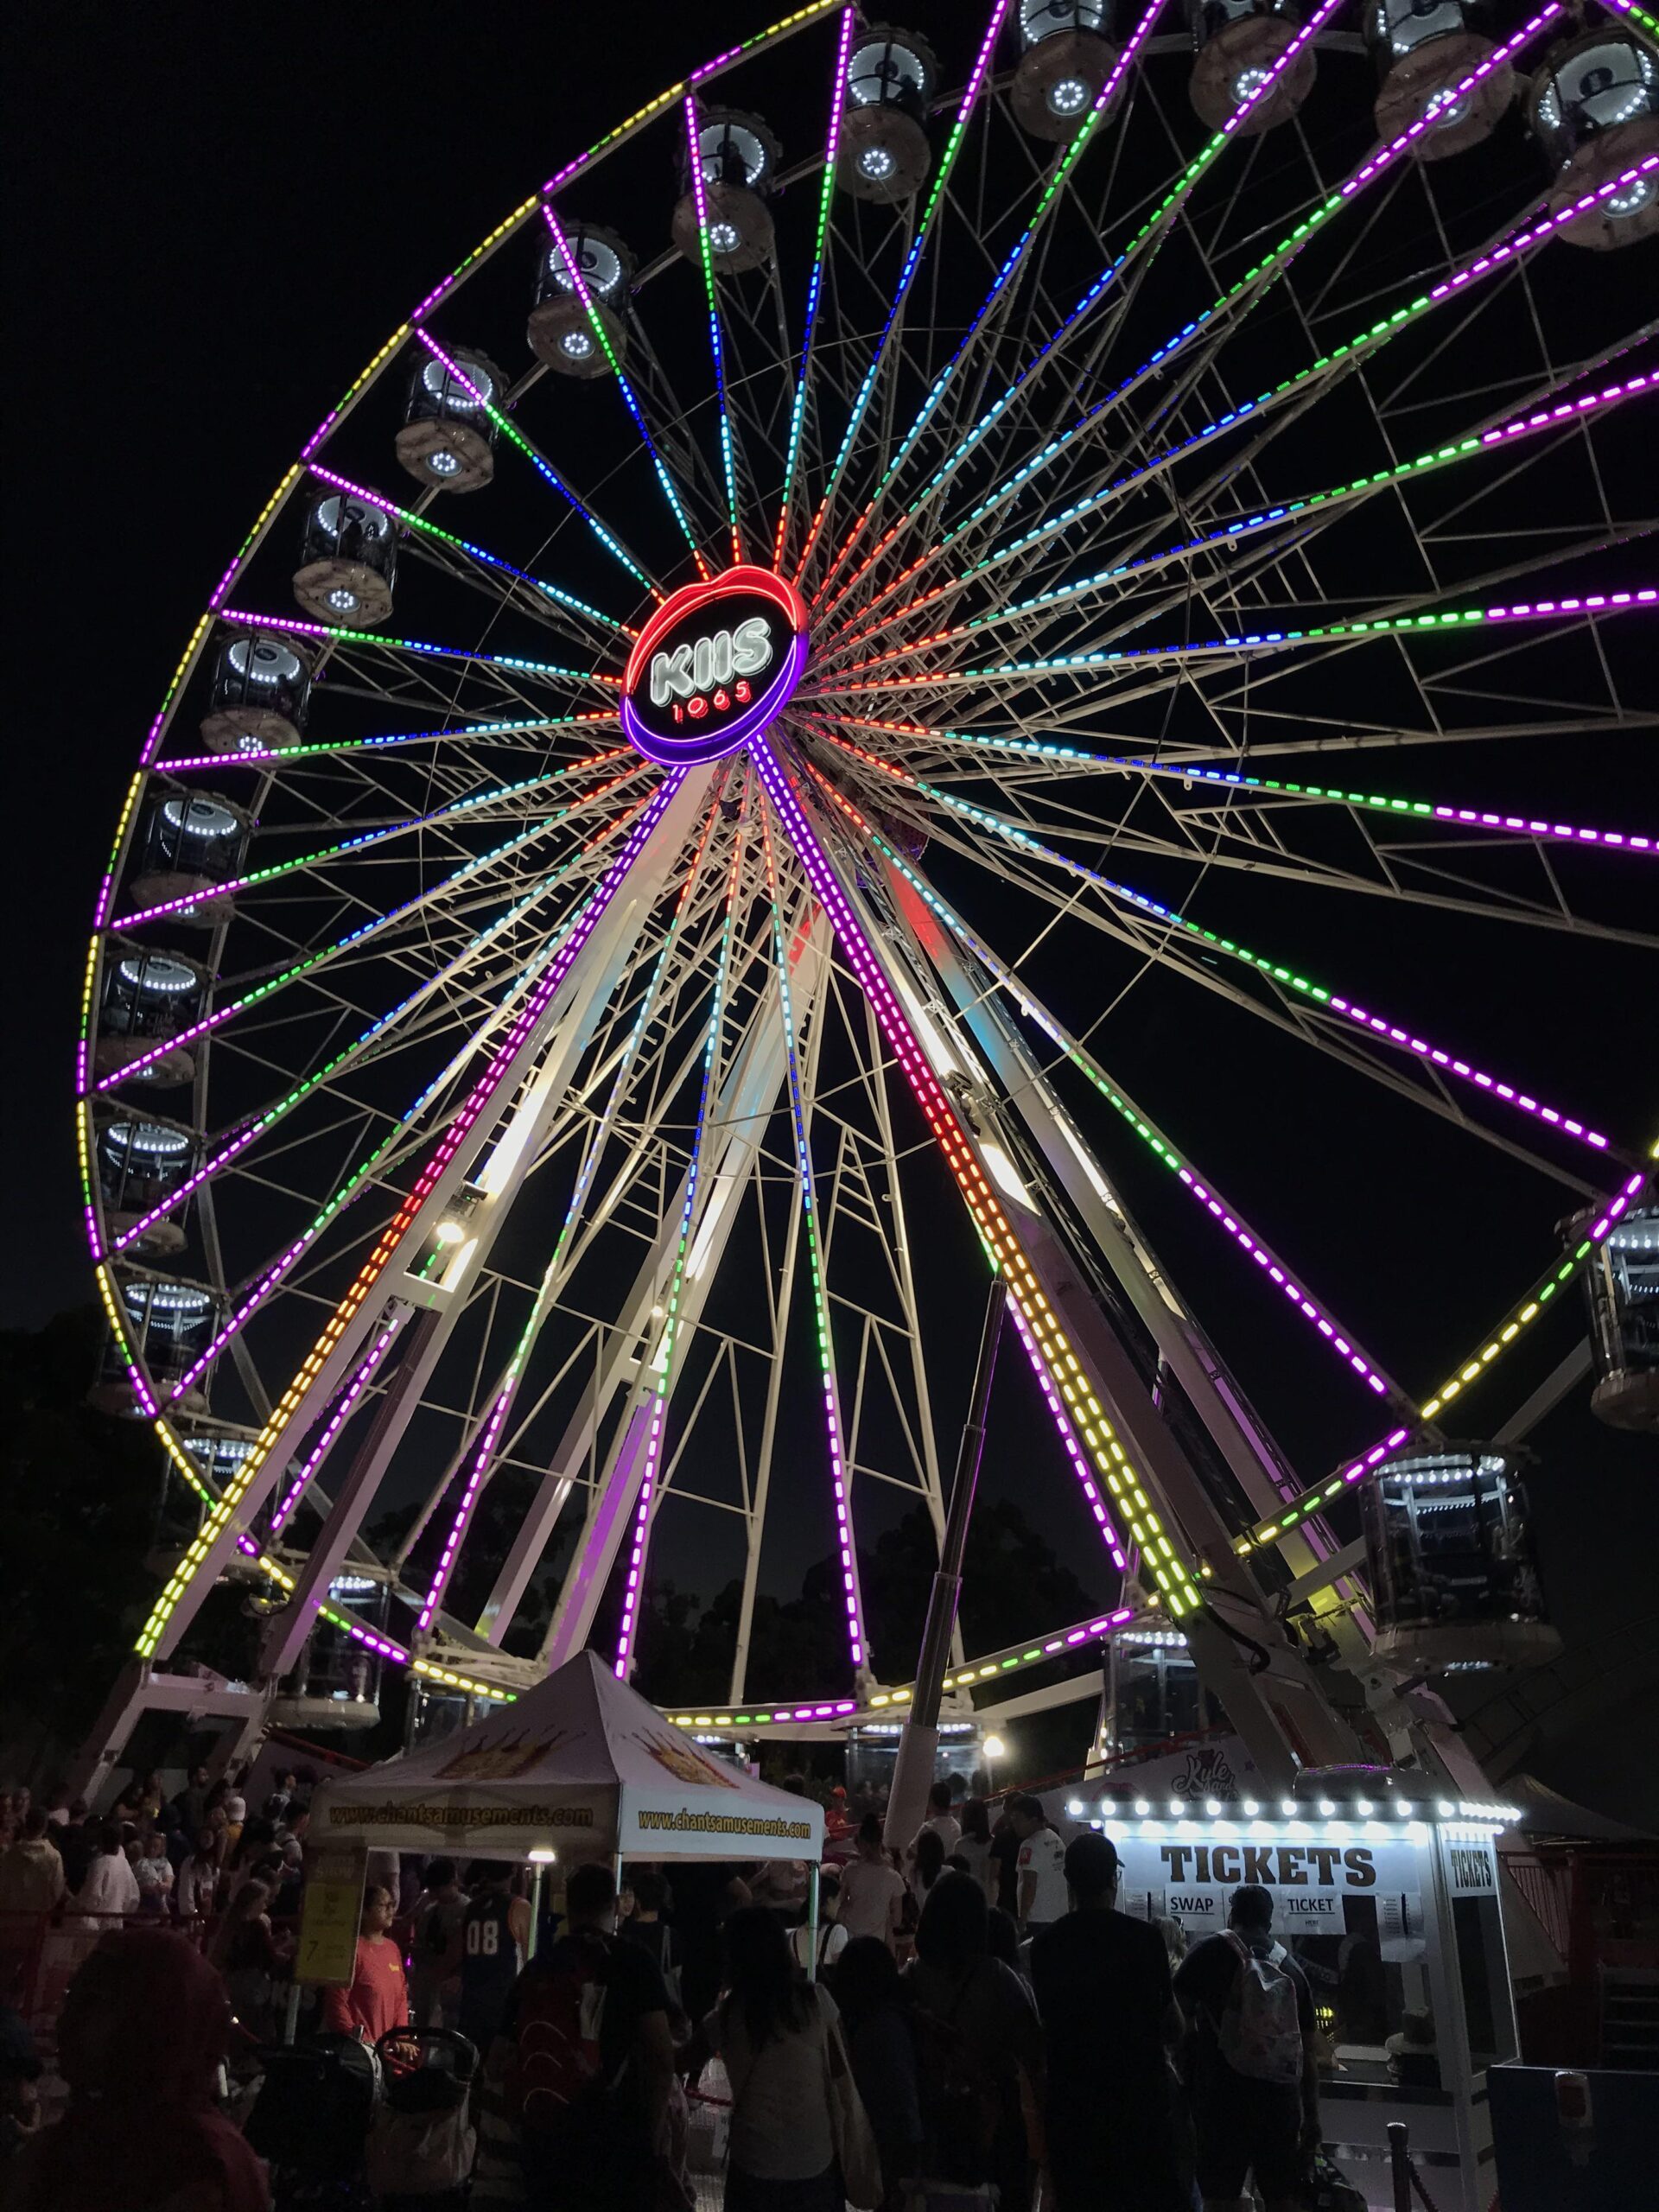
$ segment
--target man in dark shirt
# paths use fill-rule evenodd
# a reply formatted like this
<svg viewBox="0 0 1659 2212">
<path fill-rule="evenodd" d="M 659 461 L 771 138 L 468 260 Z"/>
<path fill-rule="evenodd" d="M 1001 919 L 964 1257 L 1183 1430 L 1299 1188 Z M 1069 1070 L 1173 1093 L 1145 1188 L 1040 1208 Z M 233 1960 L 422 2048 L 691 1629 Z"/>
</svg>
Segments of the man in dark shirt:
<svg viewBox="0 0 1659 2212">
<path fill-rule="evenodd" d="M 616 1888 L 609 1866 L 592 1864 L 575 1869 L 567 1884 L 565 1931 L 524 1968 L 509 1998 L 499 2034 L 510 2041 L 517 2036 L 518 2015 L 540 1975 L 568 1976 L 576 1963 L 604 1992 L 598 2019 L 599 2076 L 605 2088 L 586 2111 L 571 2107 L 566 2126 L 557 2137 L 524 2144 L 527 2202 L 538 2212 L 634 2212 L 663 2195 L 652 2183 L 666 2154 L 674 2058 L 663 1974 L 643 1948 L 616 1937 Z"/>
<path fill-rule="evenodd" d="M 1064 1871 L 1072 1910 L 1035 1935 L 1030 1948 L 1030 1979 L 1043 2025 L 1047 2069 L 1045 2117 L 1049 2169 L 1058 2212 L 1184 2212 L 1189 2200 L 1179 2177 L 1166 2049 L 1180 2032 L 1165 1947 L 1155 1928 L 1114 1909 L 1121 1864 L 1110 1839 L 1093 1833 L 1076 1837 L 1065 1850 Z"/>
<path fill-rule="evenodd" d="M 1198 2184 L 1205 2206 L 1232 2208 L 1244 2194 L 1247 2174 L 1251 2173 L 1269 2212 L 1294 2212 L 1302 2202 L 1300 2185 L 1305 2152 L 1319 2142 L 1318 2076 L 1314 2061 L 1315 2021 L 1309 1986 L 1300 1967 L 1271 1937 L 1272 1892 L 1256 1884 L 1235 1890 L 1230 1904 L 1229 1933 L 1208 1938 L 1195 1947 L 1176 1972 L 1173 1989 L 1195 2028 L 1192 2094 Z M 1291 1982 L 1302 2044 L 1302 2074 L 1300 2084 L 1257 2078 L 1238 2073 L 1221 2054 L 1221 2021 L 1243 1970 L 1246 1954 L 1268 1961 Z"/>
<path fill-rule="evenodd" d="M 989 1859 L 997 1877 L 996 1907 L 1017 1917 L 1018 1895 L 1017 1865 L 1021 1840 L 1014 1827 L 1011 1814 L 1006 1808 L 993 1826 Z"/>
</svg>

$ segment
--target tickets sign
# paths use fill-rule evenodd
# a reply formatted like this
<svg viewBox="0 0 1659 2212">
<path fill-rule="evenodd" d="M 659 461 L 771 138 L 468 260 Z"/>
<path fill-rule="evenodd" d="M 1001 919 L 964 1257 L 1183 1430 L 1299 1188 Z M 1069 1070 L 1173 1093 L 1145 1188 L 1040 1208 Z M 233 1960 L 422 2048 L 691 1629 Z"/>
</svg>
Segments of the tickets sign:
<svg viewBox="0 0 1659 2212">
<path fill-rule="evenodd" d="M 626 665 L 620 709 L 625 734 L 641 754 L 664 766 L 696 766 L 735 751 L 776 717 L 797 687 L 807 655 L 806 611 L 799 594 L 787 580 L 756 566 L 739 565 L 707 582 L 685 587 L 664 601 L 639 635 Z"/>
<path fill-rule="evenodd" d="M 1155 1838 L 1120 1833 L 1113 1836 L 1123 1863 L 1118 1900 L 1121 1909 L 1143 1917 L 1173 1917 L 1192 1936 L 1225 1929 L 1231 1893 L 1243 1884 L 1266 1887 L 1274 1899 L 1274 1930 L 1280 1936 L 1344 1933 L 1350 1898 L 1368 1898 L 1376 1908 L 1379 1926 L 1421 1924 L 1419 1851 L 1411 1844 L 1391 1840 L 1348 1840 L 1279 1834 L 1218 1837 L 1212 1831 L 1192 1837 L 1172 1838 L 1166 1830 Z"/>
</svg>

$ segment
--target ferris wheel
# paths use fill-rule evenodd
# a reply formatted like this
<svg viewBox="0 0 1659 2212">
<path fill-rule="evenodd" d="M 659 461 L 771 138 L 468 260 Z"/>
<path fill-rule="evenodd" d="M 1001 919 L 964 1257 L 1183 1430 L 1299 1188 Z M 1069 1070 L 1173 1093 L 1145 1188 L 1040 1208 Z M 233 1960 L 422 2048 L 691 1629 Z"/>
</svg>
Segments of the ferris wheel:
<svg viewBox="0 0 1659 2212">
<path fill-rule="evenodd" d="M 1642 822 L 1560 822 L 1535 794 L 1553 749 L 1652 736 L 1637 680 L 1656 605 L 1637 487 L 1659 212 L 1659 49 L 1638 6 L 1305 5 L 1019 0 L 914 10 L 915 29 L 817 0 L 655 95 L 529 195 L 402 321 L 283 474 L 190 635 L 124 801 L 86 967 L 79 1115 L 86 1216 L 112 1346 L 101 1402 L 153 1423 L 200 1519 L 150 1610 L 99 1741 L 170 1696 L 184 1638 L 214 1586 L 239 1579 L 265 1614 L 256 1681 L 223 1694 L 251 1727 L 287 1701 L 371 1717 L 380 1669 L 411 1668 L 428 1694 L 501 1700 L 593 1640 L 628 1675 L 648 1576 L 683 1544 L 725 1548 L 740 1587 L 727 1704 L 686 1715 L 713 1729 L 828 1724 L 902 1708 L 914 1655 L 870 1649 L 858 1532 L 900 1504 L 943 1522 L 941 1357 L 1001 1274 L 1033 1408 L 1029 1482 L 1073 1487 L 1100 1614 L 951 1664 L 957 1689 L 1147 1624 L 1184 1638 L 1254 1742 L 1336 1758 L 1352 1743 L 1280 1614 L 1300 1577 L 1351 1664 L 1410 1630 L 1423 1486 L 1455 1481 L 1523 1551 L 1512 1465 L 1463 1408 L 1578 1274 L 1594 1278 L 1603 1409 L 1652 1419 L 1655 1220 L 1639 1159 L 1574 1105 L 1586 1069 L 1532 1035 L 1490 1067 L 1418 1010 L 1435 973 L 1551 931 L 1590 962 L 1640 940 L 1614 895 L 1659 849 Z M 1402 1132 L 1450 1131 L 1469 1190 L 1498 1162 L 1536 1171 L 1536 1278 L 1490 1282 L 1491 1329 L 1409 1383 L 1342 1319 L 1342 1255 L 1279 1252 L 1242 1207 L 1224 1089 L 1132 1096 L 1114 1069 L 1114 1012 L 1128 992 L 1170 994 L 1185 1024 L 1270 1054 L 1290 1115 L 1370 1085 Z M 1121 1195 L 1125 1150 L 1154 1160 L 1298 1325 L 1312 1386 L 1348 1393 L 1353 1446 L 1337 1467 L 1291 1465 Z M 814 1696 L 750 1677 L 765 1544 L 780 1507 L 817 1515 L 835 1566 L 845 1660 Z M 1371 1563 L 1404 1608 L 1389 1628 L 1321 1516 L 1351 1490 L 1388 1509 Z M 1362 912 L 1402 948 L 1385 1001 L 1344 969 L 1344 929 Z M 1510 1652 L 1548 1630 L 1514 1576 L 1500 1611 Z M 1439 1658 L 1462 1664 L 1493 1619 L 1475 1611 Z"/>
</svg>

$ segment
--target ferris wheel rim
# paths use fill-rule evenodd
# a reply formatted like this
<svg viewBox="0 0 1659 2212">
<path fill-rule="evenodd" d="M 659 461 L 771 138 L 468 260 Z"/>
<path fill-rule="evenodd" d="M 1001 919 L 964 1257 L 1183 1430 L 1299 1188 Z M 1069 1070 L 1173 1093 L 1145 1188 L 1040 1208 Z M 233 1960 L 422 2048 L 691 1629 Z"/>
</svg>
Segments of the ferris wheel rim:
<svg viewBox="0 0 1659 2212">
<path fill-rule="evenodd" d="M 688 91 L 746 57 L 836 14 L 837 0 L 816 0 L 816 4 L 799 10 L 741 49 L 734 49 L 707 71 L 700 72 L 662 94 L 571 166 L 562 171 L 532 199 L 524 202 L 442 286 L 427 296 L 370 365 L 370 369 L 348 394 L 348 404 L 326 418 L 295 466 L 287 473 L 220 584 L 176 671 L 165 704 L 152 729 L 124 819 L 110 880 L 112 884 L 129 857 L 139 830 L 140 812 L 137 801 L 152 772 L 164 772 L 168 764 L 157 757 L 182 698 L 185 683 L 206 646 L 214 619 L 242 620 L 226 613 L 229 594 L 281 513 L 302 490 L 310 458 L 378 379 L 390 372 L 406 338 L 419 334 L 431 312 L 451 297 L 462 282 L 523 228 L 579 170 L 614 150 L 679 98 L 691 96 Z M 123 917 L 111 918 L 108 900 L 100 908 L 99 936 L 94 942 L 94 960 L 108 928 L 119 925 Z M 823 704 L 822 695 L 804 692 L 802 704 L 815 711 Z M 112 1310 L 116 1294 L 103 1275 L 100 1259 L 100 1288 Z M 207 947 L 212 959 L 223 938 L 217 930 Z M 505 602 L 501 601 L 490 617 L 492 627 L 503 613 Z M 109 1242 L 94 1225 L 94 1236 L 100 1239 L 107 1256 Z M 665 253 L 657 264 L 662 270 L 671 265 Z M 92 1201 L 94 1210 L 101 1210 L 101 1199 L 95 1194 Z M 219 1283 L 219 1291 L 229 1291 L 230 1286 Z M 96 970 L 89 972 L 89 989 Z M 1001 18 L 994 14 L 993 28 Z M 141 910 L 137 920 L 147 918 Z M 512 390 L 521 390 L 524 380 Z"/>
</svg>

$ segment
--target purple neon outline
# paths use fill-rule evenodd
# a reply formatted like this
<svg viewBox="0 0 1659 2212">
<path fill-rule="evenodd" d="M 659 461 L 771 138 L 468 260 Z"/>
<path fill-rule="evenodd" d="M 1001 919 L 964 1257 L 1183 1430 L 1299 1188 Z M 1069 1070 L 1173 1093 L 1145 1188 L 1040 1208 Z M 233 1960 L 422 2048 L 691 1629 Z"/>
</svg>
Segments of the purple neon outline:
<svg viewBox="0 0 1659 2212">
<path fill-rule="evenodd" d="M 766 692 L 741 711 L 735 721 L 679 746 L 643 729 L 630 698 L 624 693 L 619 710 L 624 734 L 643 758 L 664 769 L 700 767 L 741 749 L 756 732 L 775 719 L 797 690 L 807 661 L 810 643 L 805 631 L 791 632 L 791 644 L 781 665 Z"/>
</svg>

